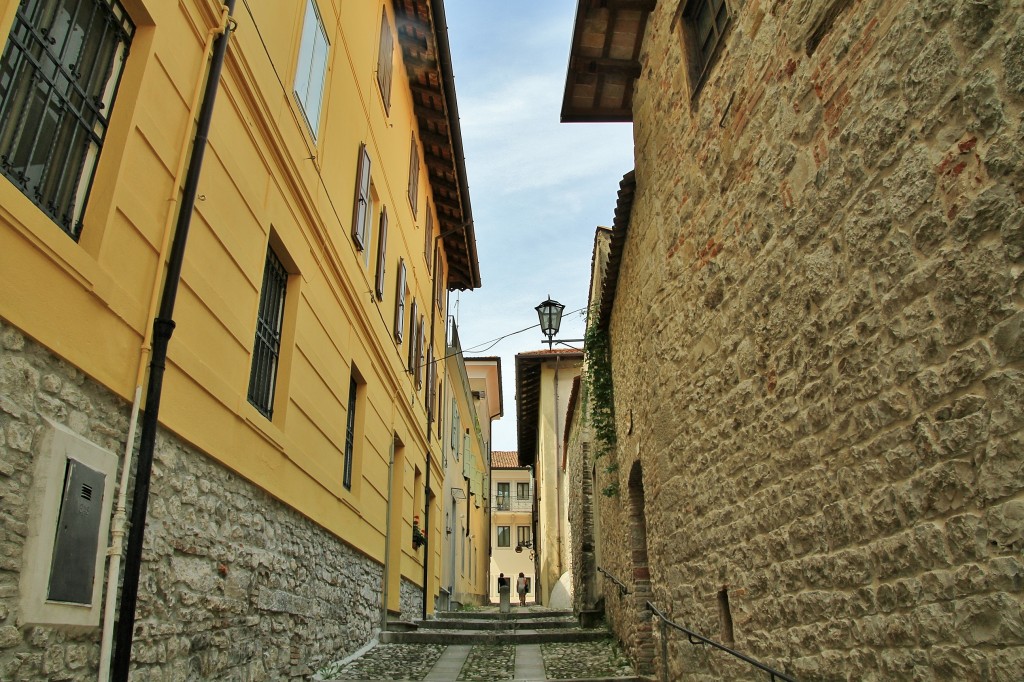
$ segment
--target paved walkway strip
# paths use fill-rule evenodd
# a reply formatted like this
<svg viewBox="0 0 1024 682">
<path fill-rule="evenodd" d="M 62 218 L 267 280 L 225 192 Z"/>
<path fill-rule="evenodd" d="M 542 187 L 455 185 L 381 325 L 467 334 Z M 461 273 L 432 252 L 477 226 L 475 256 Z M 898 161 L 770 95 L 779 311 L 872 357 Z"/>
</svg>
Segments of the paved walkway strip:
<svg viewBox="0 0 1024 682">
<path fill-rule="evenodd" d="M 531 644 L 529 645 L 520 645 L 516 647 L 515 656 L 515 661 L 514 680 L 546 680 L 544 663 L 542 655 L 541 645 L 537 644 Z"/>
<path fill-rule="evenodd" d="M 459 676 L 473 647 L 472 645 L 450 645 L 445 650 L 426 676 L 421 679 L 451 682 L 458 679 L 463 679 Z"/>
</svg>

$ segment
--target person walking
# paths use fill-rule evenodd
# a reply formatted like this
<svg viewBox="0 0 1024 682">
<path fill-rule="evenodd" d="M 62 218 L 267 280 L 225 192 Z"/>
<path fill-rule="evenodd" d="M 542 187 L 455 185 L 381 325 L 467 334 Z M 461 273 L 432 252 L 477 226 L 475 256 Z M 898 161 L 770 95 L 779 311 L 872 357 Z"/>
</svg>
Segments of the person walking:
<svg viewBox="0 0 1024 682">
<path fill-rule="evenodd" d="M 523 572 L 520 572 L 517 581 L 516 587 L 519 597 L 521 606 L 526 607 L 526 596 L 528 589 L 528 582 Z"/>
</svg>

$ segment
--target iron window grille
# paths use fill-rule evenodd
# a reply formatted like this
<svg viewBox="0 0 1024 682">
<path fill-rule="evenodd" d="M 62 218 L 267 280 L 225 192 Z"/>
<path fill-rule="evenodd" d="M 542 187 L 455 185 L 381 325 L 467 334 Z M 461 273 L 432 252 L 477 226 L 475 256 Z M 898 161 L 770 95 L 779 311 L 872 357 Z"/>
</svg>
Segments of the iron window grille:
<svg viewBox="0 0 1024 682">
<path fill-rule="evenodd" d="M 76 241 L 81 234 L 83 213 L 108 125 L 109 118 L 135 28 L 124 7 L 116 0 L 22 0 L 18 6 L 10 36 L 0 60 L 0 169 L 19 189 Z"/>
<path fill-rule="evenodd" d="M 354 375 L 350 379 L 346 424 L 346 435 L 344 455 L 343 474 L 343 484 L 346 490 L 351 490 L 352 478 L 353 457 L 355 436 L 355 425 L 357 402 L 358 383 Z"/>
<path fill-rule="evenodd" d="M 269 419 L 272 419 L 276 382 L 276 377 L 279 360 L 288 274 L 283 265 L 272 249 L 268 248 L 258 313 L 257 325 L 248 393 L 248 400 L 262 414 Z"/>
</svg>

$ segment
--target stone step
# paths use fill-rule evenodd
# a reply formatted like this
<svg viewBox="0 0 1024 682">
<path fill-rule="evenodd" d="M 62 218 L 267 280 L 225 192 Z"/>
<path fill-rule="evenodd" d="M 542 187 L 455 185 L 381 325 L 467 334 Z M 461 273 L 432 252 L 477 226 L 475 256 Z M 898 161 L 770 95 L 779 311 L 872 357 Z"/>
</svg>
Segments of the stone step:
<svg viewBox="0 0 1024 682">
<path fill-rule="evenodd" d="M 380 632 L 379 642 L 389 644 L 395 643 L 412 644 L 442 644 L 446 645 L 463 644 L 536 644 L 548 642 L 589 642 L 600 641 L 611 638 L 606 629 L 561 629 L 547 630 L 518 628 L 510 631 L 455 630 L 451 629 L 432 629 L 401 632 L 391 631 Z"/>
<path fill-rule="evenodd" d="M 571 629 L 580 627 L 575 619 L 557 618 L 540 618 L 517 620 L 451 619 L 447 618 L 422 621 L 416 621 L 413 628 L 403 628 L 393 627 L 389 623 L 389 630 L 407 630 L 416 629 L 423 630 L 427 629 L 434 630 L 440 629 L 453 630 L 499 630 L 512 631 L 522 629 Z"/>
<path fill-rule="evenodd" d="M 575 618 L 573 611 L 569 610 L 551 610 L 547 609 L 539 610 L 522 609 L 514 606 L 512 611 L 507 614 L 502 614 L 496 609 L 477 611 L 439 611 L 434 614 L 434 618 L 440 620 L 450 619 L 463 620 L 522 620 L 556 618 Z"/>
</svg>

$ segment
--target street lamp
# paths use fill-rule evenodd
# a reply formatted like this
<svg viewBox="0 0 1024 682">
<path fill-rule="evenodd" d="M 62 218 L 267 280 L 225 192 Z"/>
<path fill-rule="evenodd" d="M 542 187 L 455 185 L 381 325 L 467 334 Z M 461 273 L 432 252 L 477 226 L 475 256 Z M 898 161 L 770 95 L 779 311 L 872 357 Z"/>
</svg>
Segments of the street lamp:
<svg viewBox="0 0 1024 682">
<path fill-rule="evenodd" d="M 542 331 L 548 339 L 549 348 L 551 348 L 554 342 L 553 338 L 559 331 L 562 313 L 564 309 L 564 305 L 550 298 L 550 297 L 535 308 L 538 314 L 540 325 Z"/>
<path fill-rule="evenodd" d="M 541 329 L 546 337 L 550 350 L 554 343 L 580 342 L 584 339 L 578 339 L 556 340 L 553 338 L 559 331 L 562 314 L 565 306 L 549 297 L 547 300 L 536 306 L 535 310 L 537 311 Z"/>
</svg>

